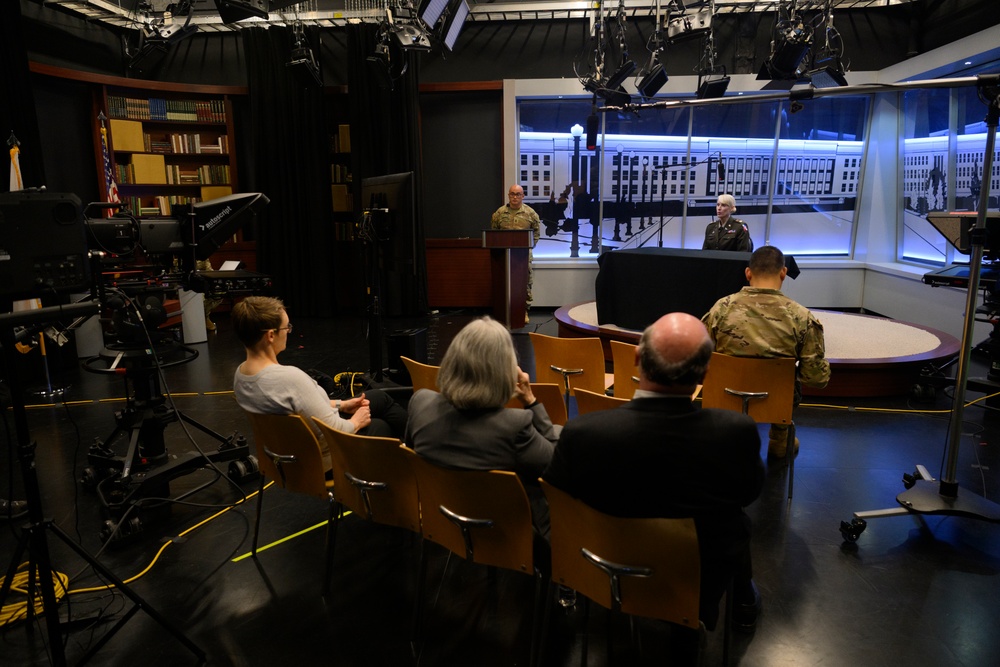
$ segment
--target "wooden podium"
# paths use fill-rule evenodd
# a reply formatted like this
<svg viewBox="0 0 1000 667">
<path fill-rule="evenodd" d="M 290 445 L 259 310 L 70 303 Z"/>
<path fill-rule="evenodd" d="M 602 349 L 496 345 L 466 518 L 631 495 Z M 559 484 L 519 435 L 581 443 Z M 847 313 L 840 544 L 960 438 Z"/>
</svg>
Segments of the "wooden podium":
<svg viewBox="0 0 1000 667">
<path fill-rule="evenodd" d="M 525 322 L 530 250 L 533 245 L 533 230 L 483 230 L 482 235 L 484 248 L 490 249 L 492 290 L 492 316 L 506 325 L 508 329 L 522 328 Z"/>
</svg>

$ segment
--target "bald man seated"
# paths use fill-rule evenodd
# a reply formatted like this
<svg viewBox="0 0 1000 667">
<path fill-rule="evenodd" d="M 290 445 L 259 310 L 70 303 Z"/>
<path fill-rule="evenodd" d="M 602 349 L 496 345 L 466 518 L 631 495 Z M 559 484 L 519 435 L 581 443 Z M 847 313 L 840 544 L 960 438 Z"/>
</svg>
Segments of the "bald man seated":
<svg viewBox="0 0 1000 667">
<path fill-rule="evenodd" d="M 633 399 L 617 409 L 585 414 L 566 423 L 543 479 L 603 513 L 622 517 L 694 517 L 697 527 L 701 558 L 701 620 L 709 631 L 716 627 L 720 601 L 731 575 L 734 579 L 734 627 L 747 631 L 755 629 L 761 598 L 753 582 L 750 552 L 751 523 L 743 508 L 759 497 L 765 475 L 757 426 L 751 418 L 734 411 L 700 408 L 692 403 L 691 396 L 704 377 L 714 347 L 702 321 L 686 313 L 671 313 L 661 318 L 644 331 L 636 353 L 640 382 Z"/>
</svg>

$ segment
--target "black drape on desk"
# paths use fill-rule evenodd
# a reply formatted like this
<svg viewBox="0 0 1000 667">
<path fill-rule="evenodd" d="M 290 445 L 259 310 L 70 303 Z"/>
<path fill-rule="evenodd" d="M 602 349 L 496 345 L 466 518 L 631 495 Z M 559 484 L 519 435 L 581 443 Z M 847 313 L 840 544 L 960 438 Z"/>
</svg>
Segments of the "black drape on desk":
<svg viewBox="0 0 1000 667">
<path fill-rule="evenodd" d="M 322 89 L 318 86 L 303 84 L 288 65 L 293 44 L 291 29 L 272 26 L 268 29 L 250 28 L 242 30 L 247 63 L 253 146 L 237 146 L 237 151 L 250 150 L 251 173 L 240 179 L 241 190 L 260 191 L 269 197 L 270 203 L 258 219 L 257 240 L 258 270 L 273 276 L 276 291 L 298 316 L 329 316 L 337 312 L 334 263 L 330 259 L 334 239 L 329 187 L 328 132 L 324 122 Z M 306 37 L 312 49 L 318 49 L 316 29 L 306 29 Z"/>
<path fill-rule="evenodd" d="M 751 253 L 737 252 L 659 248 L 608 251 L 598 258 L 600 269 L 596 282 L 596 291 L 598 322 L 602 325 L 613 324 L 627 329 L 642 330 L 662 316 L 671 312 L 685 312 L 701 318 L 719 298 L 738 291 L 747 284 L 745 274 Z"/>
</svg>

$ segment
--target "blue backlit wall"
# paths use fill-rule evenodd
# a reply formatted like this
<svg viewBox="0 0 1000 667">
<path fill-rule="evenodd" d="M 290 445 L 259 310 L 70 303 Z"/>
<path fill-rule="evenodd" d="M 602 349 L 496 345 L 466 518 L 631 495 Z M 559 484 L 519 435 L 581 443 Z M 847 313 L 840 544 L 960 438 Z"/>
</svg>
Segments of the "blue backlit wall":
<svg viewBox="0 0 1000 667">
<path fill-rule="evenodd" d="M 584 141 L 576 142 L 567 125 L 587 109 L 578 102 L 529 100 L 519 106 L 521 120 L 518 138 L 518 179 L 526 193 L 526 200 L 543 218 L 543 233 L 535 257 L 588 257 L 607 249 L 650 246 L 701 248 L 705 226 L 713 220 L 717 195 L 730 192 L 737 199 L 737 217 L 747 222 L 756 246 L 767 241 L 799 256 L 847 257 L 851 255 L 864 155 L 864 134 L 869 106 L 868 97 L 842 97 L 816 102 L 798 114 L 787 113 L 781 102 L 650 112 L 657 117 L 605 119 L 611 129 L 596 150 L 586 151 Z M 552 125 L 552 131 L 537 131 L 538 126 Z"/>
</svg>

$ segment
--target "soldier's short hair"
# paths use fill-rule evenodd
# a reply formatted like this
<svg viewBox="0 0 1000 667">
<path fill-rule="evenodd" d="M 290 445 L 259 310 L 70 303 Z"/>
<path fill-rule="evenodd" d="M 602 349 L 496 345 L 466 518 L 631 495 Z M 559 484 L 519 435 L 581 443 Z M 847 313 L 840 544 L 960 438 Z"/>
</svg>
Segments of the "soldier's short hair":
<svg viewBox="0 0 1000 667">
<path fill-rule="evenodd" d="M 749 267 L 751 272 L 758 275 L 777 275 L 785 265 L 784 255 L 776 246 L 766 245 L 759 248 L 753 252 L 749 261 Z"/>
<path fill-rule="evenodd" d="M 736 205 L 735 198 L 730 194 L 720 194 L 718 197 L 717 202 L 731 207 L 733 213 L 736 211 Z"/>
</svg>

